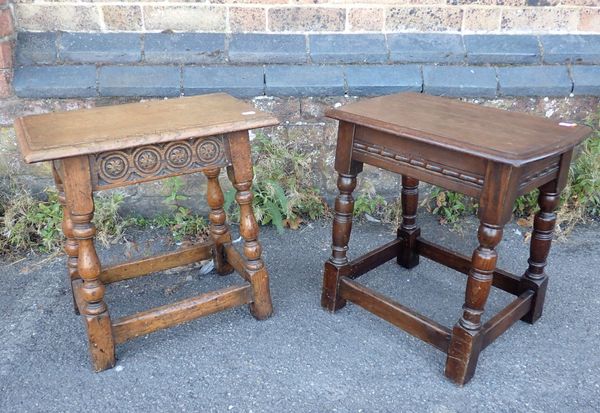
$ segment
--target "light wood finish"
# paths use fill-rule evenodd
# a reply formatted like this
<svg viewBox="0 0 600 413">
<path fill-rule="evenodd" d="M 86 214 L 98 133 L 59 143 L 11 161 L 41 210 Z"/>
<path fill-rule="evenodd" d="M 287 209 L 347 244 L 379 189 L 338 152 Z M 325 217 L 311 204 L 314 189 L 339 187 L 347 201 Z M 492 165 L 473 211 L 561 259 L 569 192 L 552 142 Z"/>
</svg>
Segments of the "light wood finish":
<svg viewBox="0 0 600 413">
<path fill-rule="evenodd" d="M 100 279 L 104 284 L 108 284 L 151 274 L 173 268 L 198 262 L 212 258 L 211 249 L 214 247 L 212 243 L 199 244 L 176 251 L 132 261 L 118 264 L 103 269 L 100 275 Z"/>
<path fill-rule="evenodd" d="M 122 149 L 145 145 L 214 135 L 275 125 L 279 122 L 272 115 L 259 111 L 251 105 L 223 93 L 212 94 L 164 100 L 157 100 L 65 112 L 26 116 L 16 120 L 15 125 L 20 148 L 26 162 L 36 162 Z"/>
<path fill-rule="evenodd" d="M 514 165 L 519 165 L 564 152 L 578 143 L 591 132 L 590 128 L 583 126 L 561 126 L 557 121 L 522 113 L 511 112 L 462 102 L 455 99 L 443 98 L 414 93 L 400 93 L 361 101 L 326 111 L 327 116 L 357 125 L 362 125 L 391 134 L 488 159 L 508 162 Z"/>
<path fill-rule="evenodd" d="M 85 320 L 93 369 L 99 371 L 115 366 L 115 345 L 135 337 L 247 303 L 254 317 L 263 320 L 273 313 L 269 285 L 269 276 L 261 256 L 257 225 L 252 208 L 252 187 L 253 173 L 248 129 L 277 124 L 276 118 L 224 93 L 164 101 L 154 101 L 62 113 L 30 116 L 18 119 L 15 124 L 22 154 L 27 162 L 52 160 L 54 177 L 63 209 L 63 229 L 66 239 L 67 266 L 75 310 Z M 207 178 L 207 201 L 211 210 L 209 215 L 211 242 L 155 256 L 114 265 L 102 270 L 94 245 L 95 228 L 92 222 L 94 207 L 93 192 L 123 186 L 202 171 Z M 112 323 L 104 297 L 106 284 L 142 276 L 204 260 L 214 258 L 216 272 L 224 276 L 236 269 L 248 284 L 226 288 L 122 318 Z M 242 256 L 233 249 L 223 206 L 224 198 L 218 177 L 225 166 L 237 192 L 236 199 L 240 206 L 240 232 L 244 240 Z"/>
<path fill-rule="evenodd" d="M 229 287 L 190 298 L 171 304 L 163 306 L 118 319 L 113 325 L 113 331 L 115 342 L 119 344 L 136 337 L 183 323 L 228 309 L 252 302 L 252 290 L 250 285 L 241 285 Z"/>
<path fill-rule="evenodd" d="M 338 311 L 349 300 L 447 353 L 445 375 L 457 384 L 465 384 L 473 377 L 480 352 L 519 319 L 532 323 L 541 316 L 548 280 L 544 270 L 551 243 L 560 191 L 564 188 L 574 147 L 591 132 L 591 128 L 575 125 L 559 125 L 556 121 L 420 94 L 404 93 L 356 102 L 327 112 L 329 116 L 339 121 L 335 168 L 339 175 L 332 238 L 332 256 L 325 262 L 321 305 L 331 311 Z M 409 269 L 419 264 L 419 255 L 468 275 L 461 317 L 451 330 L 351 280 L 388 261 L 392 253 L 396 253 L 398 265 Z M 352 261 L 347 256 L 352 223 L 353 201 L 352 195 L 364 163 L 402 175 L 402 222 L 397 233 L 397 244 L 389 243 Z M 479 206 L 478 246 L 470 258 L 422 238 L 416 219 L 419 180 L 477 198 Z M 540 187 L 540 211 L 535 217 L 528 268 L 522 277 L 496 268 L 497 256 L 495 249 L 501 240 L 504 226 L 511 218 L 513 203 L 518 196 Z M 492 285 L 517 296 L 516 300 L 483 325 L 482 318 Z"/>
</svg>

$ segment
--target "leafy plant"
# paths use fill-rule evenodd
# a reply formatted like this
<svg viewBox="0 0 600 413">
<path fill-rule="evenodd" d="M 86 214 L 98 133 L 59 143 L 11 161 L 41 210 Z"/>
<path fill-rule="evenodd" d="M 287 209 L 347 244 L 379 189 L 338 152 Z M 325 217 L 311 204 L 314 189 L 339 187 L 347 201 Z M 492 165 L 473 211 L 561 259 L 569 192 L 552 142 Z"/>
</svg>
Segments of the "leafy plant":
<svg viewBox="0 0 600 413">
<path fill-rule="evenodd" d="M 11 185 L 0 200 L 2 205 L 0 209 L 0 253 L 13 253 L 30 250 L 35 250 L 48 253 L 58 251 L 62 245 L 62 219 L 63 215 L 57 192 L 49 189 L 44 191 L 45 199 L 36 199 L 20 185 Z M 111 196 L 97 196 L 94 222 L 97 227 L 97 239 L 104 243 L 110 243 L 120 238 L 125 224 L 118 215 L 117 211 L 123 200 L 122 194 L 115 193 Z"/>
<path fill-rule="evenodd" d="M 438 188 L 433 188 L 431 192 L 424 202 L 430 212 L 439 216 L 441 223 L 455 223 L 462 217 L 469 214 L 473 214 L 477 209 L 477 205 L 472 203 L 468 197 L 456 192 L 446 190 L 442 190 Z"/>
<path fill-rule="evenodd" d="M 257 221 L 263 225 L 273 224 L 280 232 L 284 227 L 297 228 L 305 218 L 313 220 L 324 216 L 327 212 L 327 207 L 313 183 L 310 160 L 307 156 L 283 143 L 271 141 L 261 134 L 257 134 L 252 144 L 255 156 L 254 167 L 255 176 L 252 189 L 254 195 L 253 202 L 253 208 Z M 239 209 L 234 202 L 235 190 L 231 189 L 225 193 L 225 209 L 230 216 L 230 220 L 236 220 L 239 216 Z"/>
<path fill-rule="evenodd" d="M 188 208 L 181 205 L 180 202 L 189 198 L 185 195 L 181 194 L 180 191 L 184 185 L 183 180 L 179 176 L 166 179 L 166 185 L 170 192 L 163 202 L 167 204 L 172 209 L 172 213 L 168 214 L 160 215 L 144 223 L 146 224 L 150 223 L 159 228 L 168 228 L 171 232 L 173 237 L 176 241 L 180 241 L 186 238 L 202 238 L 207 236 L 208 232 L 208 226 L 204 217 L 194 213 Z"/>
<path fill-rule="evenodd" d="M 358 217 L 362 217 L 366 214 L 381 219 L 385 214 L 387 207 L 387 203 L 384 198 L 380 195 L 373 195 L 369 193 L 361 193 L 356 199 L 354 203 L 354 215 Z"/>
</svg>

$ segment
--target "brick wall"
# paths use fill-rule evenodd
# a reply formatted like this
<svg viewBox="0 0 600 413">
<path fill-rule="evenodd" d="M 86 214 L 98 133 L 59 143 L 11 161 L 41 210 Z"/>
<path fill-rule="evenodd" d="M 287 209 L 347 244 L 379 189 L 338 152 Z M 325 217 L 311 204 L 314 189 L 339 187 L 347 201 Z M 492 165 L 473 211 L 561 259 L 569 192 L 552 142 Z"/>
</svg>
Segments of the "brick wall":
<svg viewBox="0 0 600 413">
<path fill-rule="evenodd" d="M 35 0 L 17 0 L 14 8 L 20 31 L 129 32 L 157 32 L 167 30 L 190 32 L 290 32 L 303 33 L 326 32 L 466 32 L 543 33 L 600 33 L 600 0 L 362 0 L 356 1 L 334 0 L 210 0 L 200 3 L 182 1 L 124 1 L 98 2 Z"/>
<path fill-rule="evenodd" d="M 15 41 L 13 12 L 8 0 L 0 0 L 0 98 L 4 98 L 9 96 L 12 94 L 11 83 L 13 72 L 13 52 Z"/>
</svg>

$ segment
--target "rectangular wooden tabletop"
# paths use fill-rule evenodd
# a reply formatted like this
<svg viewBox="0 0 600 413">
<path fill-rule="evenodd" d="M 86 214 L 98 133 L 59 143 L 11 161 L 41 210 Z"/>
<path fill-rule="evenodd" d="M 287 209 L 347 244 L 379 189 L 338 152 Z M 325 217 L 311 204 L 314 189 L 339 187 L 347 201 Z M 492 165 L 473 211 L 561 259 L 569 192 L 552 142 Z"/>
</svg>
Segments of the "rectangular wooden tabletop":
<svg viewBox="0 0 600 413">
<path fill-rule="evenodd" d="M 16 119 L 15 127 L 20 149 L 25 161 L 29 163 L 75 156 L 162 142 L 214 135 L 275 125 L 279 122 L 273 115 L 259 111 L 251 105 L 223 93 L 213 94 L 164 100 L 158 100 L 55 113 L 27 116 Z"/>
<path fill-rule="evenodd" d="M 364 100 L 327 111 L 327 116 L 397 135 L 489 159 L 514 165 L 518 165 L 561 153 L 579 143 L 591 133 L 591 128 L 550 119 L 462 102 L 458 100 L 415 93 L 401 93 Z"/>
</svg>

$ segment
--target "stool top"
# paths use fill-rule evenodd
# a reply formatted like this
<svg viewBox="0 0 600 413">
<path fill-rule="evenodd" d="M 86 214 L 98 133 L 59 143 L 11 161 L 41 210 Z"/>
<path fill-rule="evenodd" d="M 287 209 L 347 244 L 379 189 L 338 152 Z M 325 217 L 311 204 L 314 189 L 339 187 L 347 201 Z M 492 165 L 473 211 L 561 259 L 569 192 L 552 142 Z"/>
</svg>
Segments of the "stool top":
<svg viewBox="0 0 600 413">
<path fill-rule="evenodd" d="M 275 125 L 280 122 L 270 114 L 259 111 L 251 105 L 223 93 L 205 95 L 165 100 L 157 100 L 135 103 L 21 117 L 15 120 L 15 128 L 21 152 L 26 162 L 30 163 L 133 147 L 142 145 L 207 136 Z"/>
<path fill-rule="evenodd" d="M 325 114 L 329 117 L 454 150 L 487 159 L 518 166 L 535 160 L 562 153 L 578 144 L 591 133 L 591 128 L 570 123 L 563 123 L 545 118 L 472 104 L 446 98 L 414 93 L 401 93 L 364 100 L 335 109 L 328 110 Z"/>
</svg>

